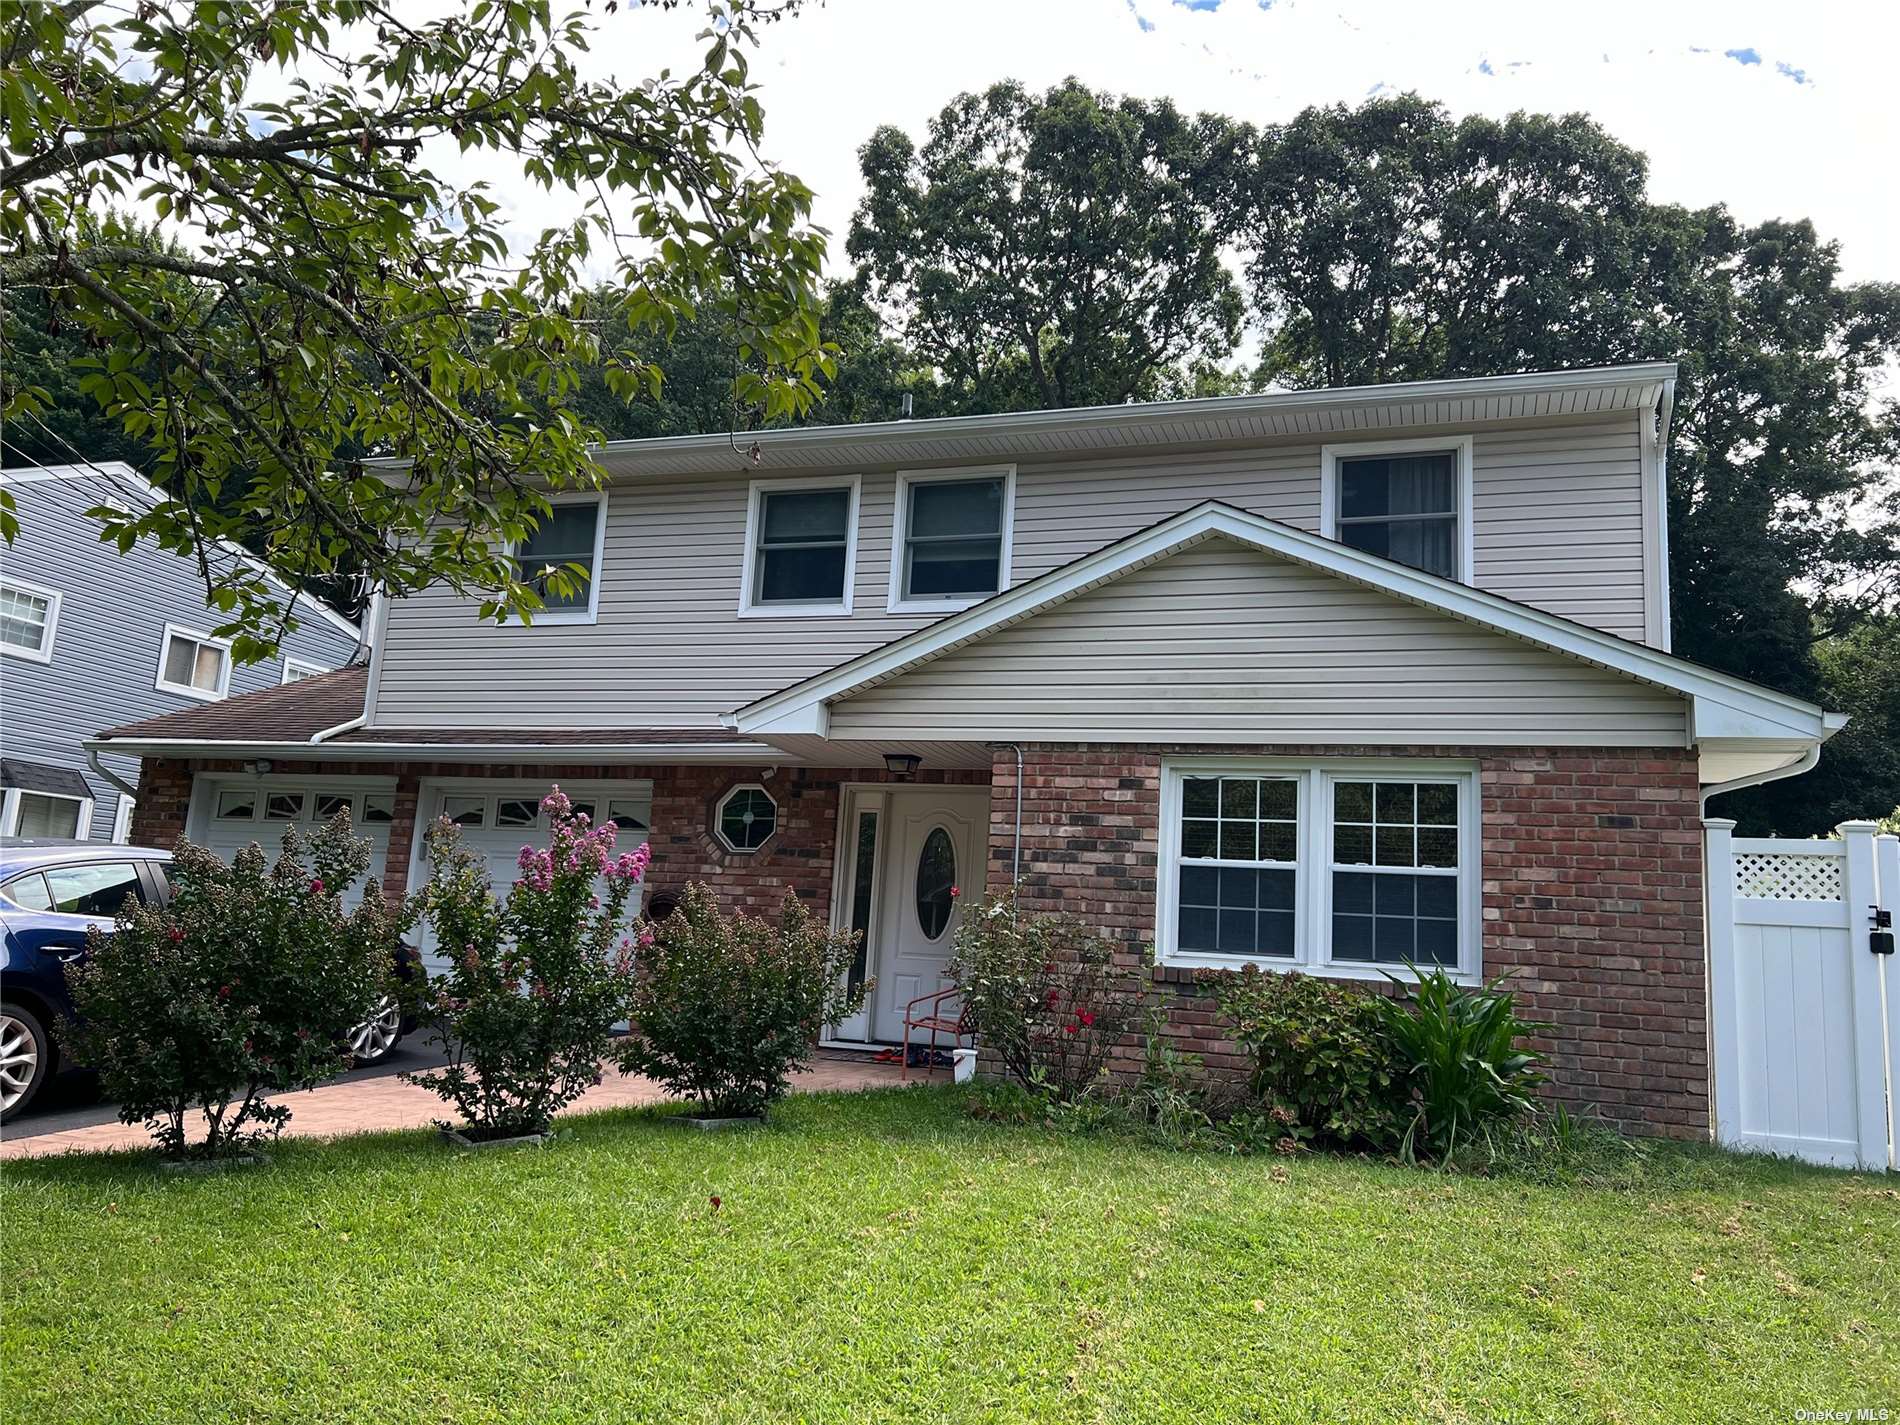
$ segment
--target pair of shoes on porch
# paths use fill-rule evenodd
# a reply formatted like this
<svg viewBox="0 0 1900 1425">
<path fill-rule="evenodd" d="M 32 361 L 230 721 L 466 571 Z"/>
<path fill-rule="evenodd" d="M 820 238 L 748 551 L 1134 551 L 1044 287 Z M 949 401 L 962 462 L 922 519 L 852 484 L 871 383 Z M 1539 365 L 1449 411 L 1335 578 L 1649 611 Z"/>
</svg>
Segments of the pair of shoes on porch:
<svg viewBox="0 0 1900 1425">
<path fill-rule="evenodd" d="M 909 1049 L 909 1067 L 920 1068 L 947 1068 L 952 1066 L 954 1061 L 948 1052 L 941 1050 L 933 1051 L 926 1046 L 912 1045 Z"/>
<path fill-rule="evenodd" d="M 896 1065 L 902 1062 L 903 1056 L 899 1050 L 892 1048 L 888 1048 L 878 1051 L 873 1057 L 873 1062 Z"/>
</svg>

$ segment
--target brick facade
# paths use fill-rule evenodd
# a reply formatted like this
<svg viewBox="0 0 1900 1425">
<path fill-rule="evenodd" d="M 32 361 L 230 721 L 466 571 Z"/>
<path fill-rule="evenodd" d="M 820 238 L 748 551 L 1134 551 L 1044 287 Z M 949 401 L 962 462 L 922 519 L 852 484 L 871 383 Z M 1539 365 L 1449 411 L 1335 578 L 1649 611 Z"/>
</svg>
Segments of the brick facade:
<svg viewBox="0 0 1900 1425">
<path fill-rule="evenodd" d="M 885 769 L 780 768 L 762 781 L 760 768 L 749 766 L 610 766 L 567 763 L 475 766 L 465 763 L 273 762 L 272 776 L 394 776 L 398 784 L 382 883 L 392 897 L 406 894 L 415 840 L 420 783 L 431 778 L 480 776 L 541 783 L 648 779 L 653 784 L 651 848 L 654 856 L 646 880 L 649 894 L 676 893 L 690 880 L 714 884 L 728 905 L 759 914 L 776 909 L 788 887 L 821 914 L 827 913 L 833 880 L 833 854 L 842 784 L 890 781 Z M 237 761 L 145 759 L 130 837 L 135 844 L 170 848 L 184 835 L 192 781 L 197 772 L 232 773 L 242 770 Z M 728 852 L 712 833 L 714 805 L 732 786 L 763 782 L 778 805 L 778 828 L 757 853 Z M 982 785 L 988 774 L 982 771 L 920 772 L 918 784 Z"/>
<path fill-rule="evenodd" d="M 1679 750 L 1138 746 L 1043 744 L 1024 747 L 1021 838 L 1022 904 L 1033 910 L 1073 910 L 1121 942 L 1130 961 L 1146 967 L 1169 1003 L 1169 1033 L 1216 1070 L 1239 1070 L 1245 1063 L 1222 1036 L 1213 1004 L 1186 971 L 1153 967 L 1162 760 L 1174 753 L 1317 757 L 1392 755 L 1455 758 L 1477 763 L 1482 820 L 1483 968 L 1487 977 L 1510 971 L 1529 1014 L 1555 1026 L 1547 1042 L 1553 1096 L 1639 1132 L 1702 1137 L 1709 1127 L 1701 893 L 1701 839 L 1694 752 Z M 481 775 L 536 782 L 647 778 L 653 782 L 652 892 L 675 892 L 690 880 L 707 880 L 729 904 L 757 912 L 771 910 L 789 887 L 823 914 L 831 895 L 840 786 L 889 780 L 882 769 L 781 768 L 766 782 L 779 806 L 780 829 L 758 854 L 728 854 L 711 835 L 713 803 L 731 786 L 760 779 L 755 767 L 409 764 L 325 762 L 275 766 L 291 775 L 396 775 L 399 794 L 383 880 L 392 894 L 407 890 L 420 781 L 431 777 Z M 131 836 L 139 844 L 170 846 L 183 834 L 193 773 L 238 771 L 237 762 L 146 761 Z M 1017 851 L 1015 753 L 1004 749 L 987 772 L 923 772 L 920 782 L 992 786 L 988 884 L 1007 885 Z"/>
<path fill-rule="evenodd" d="M 1551 1095 L 1575 1107 L 1589 1106 L 1629 1130 L 1682 1137 L 1706 1136 L 1709 1126 L 1701 839 L 1695 754 L 1687 750 L 1142 746 L 1118 748 L 1057 744 L 1025 746 L 1022 783 L 1022 903 L 1027 909 L 1076 912 L 1124 944 L 1131 963 L 1151 966 L 1155 927 L 1162 761 L 1166 755 L 1215 754 L 1301 757 L 1390 756 L 1457 758 L 1478 763 L 1482 823 L 1483 969 L 1487 977 L 1509 972 L 1529 1015 L 1555 1026 L 1541 1046 L 1550 1056 Z M 1245 1062 L 1222 1037 L 1212 1000 L 1198 991 L 1192 971 L 1153 967 L 1151 976 L 1169 1000 L 1168 1025 L 1180 1048 L 1203 1055 L 1211 1069 L 1239 1070 Z M 1007 885 L 1015 852 L 1017 772 L 1014 752 L 1004 750 L 993 763 L 990 885 Z M 1133 1069 L 1138 1049 L 1130 1044 L 1122 1067 Z"/>
</svg>

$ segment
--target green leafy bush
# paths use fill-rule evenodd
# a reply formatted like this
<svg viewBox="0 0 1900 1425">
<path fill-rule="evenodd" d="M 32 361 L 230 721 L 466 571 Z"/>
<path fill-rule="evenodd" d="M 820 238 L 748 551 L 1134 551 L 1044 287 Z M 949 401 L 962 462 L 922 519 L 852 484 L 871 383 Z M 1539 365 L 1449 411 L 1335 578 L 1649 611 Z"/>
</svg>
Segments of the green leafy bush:
<svg viewBox="0 0 1900 1425">
<path fill-rule="evenodd" d="M 1406 1068 L 1382 1011 L 1383 996 L 1359 987 L 1290 972 L 1263 972 L 1252 966 L 1238 972 L 1211 972 L 1203 977 L 1228 1025 L 1228 1033 L 1253 1057 L 1250 1090 L 1257 1105 L 1285 1135 L 1303 1143 L 1386 1150 L 1398 1139 Z"/>
<path fill-rule="evenodd" d="M 128 901 L 112 932 L 91 931 L 86 959 L 68 972 L 77 1021 L 64 1029 L 76 1059 L 94 1068 L 125 1123 L 144 1122 L 168 1157 L 232 1156 L 281 1129 L 292 1109 L 264 1096 L 316 1086 L 349 1066 L 346 1036 L 392 988 L 395 951 L 407 921 L 371 877 L 358 908 L 345 913 L 339 895 L 368 868 L 372 843 L 353 834 L 345 811 L 305 840 L 288 825 L 274 867 L 255 843 L 240 851 L 229 865 L 202 847 L 180 843 L 168 873 L 177 894 L 162 910 Z M 206 1136 L 193 1143 L 187 1116 L 195 1109 L 202 1113 Z"/>
<path fill-rule="evenodd" d="M 1140 1026 L 1148 998 L 1143 969 L 1116 961 L 1114 943 L 1095 933 L 1074 916 L 1020 914 L 1011 892 L 993 894 L 962 920 L 949 969 L 963 993 L 981 1045 L 1018 1083 L 1066 1103 L 1107 1087 L 1109 1061 L 1116 1044 Z"/>
<path fill-rule="evenodd" d="M 482 859 L 462 847 L 458 828 L 444 818 L 427 833 L 432 878 L 418 898 L 448 965 L 422 992 L 421 1011 L 449 1049 L 446 1066 L 402 1076 L 438 1094 L 459 1113 L 464 1133 L 483 1140 L 545 1132 L 554 1114 L 602 1079 L 600 1063 L 611 1047 L 614 1026 L 624 1017 L 635 947 L 626 907 L 650 860 L 647 846 L 614 856 L 616 829 L 611 821 L 594 828 L 556 786 L 540 804 L 550 823 L 548 848 L 522 847 L 519 872 L 504 901 L 496 900 Z M 595 889 L 604 880 L 605 900 Z"/>
<path fill-rule="evenodd" d="M 1414 1161 L 1422 1152 L 1444 1163 L 1464 1144 L 1533 1109 L 1532 1090 L 1546 1079 L 1537 1067 L 1543 1057 L 1534 1050 L 1519 1047 L 1518 1041 L 1549 1026 L 1517 1017 L 1514 996 L 1496 981 L 1481 990 L 1459 986 L 1442 970 L 1432 970 L 1408 985 L 1392 976 L 1394 983 L 1409 990 L 1410 1000 L 1378 999 L 1382 1023 L 1408 1068 L 1403 1083 L 1410 1115 L 1399 1144 L 1401 1156 Z"/>
<path fill-rule="evenodd" d="M 845 979 L 857 946 L 856 932 L 832 931 L 788 890 L 776 920 L 723 914 L 708 887 L 689 883 L 675 911 L 651 928 L 651 939 L 643 944 L 628 1006 L 634 1032 L 620 1053 L 624 1069 L 660 1080 L 673 1094 L 694 1099 L 702 1113 L 714 1116 L 759 1115 L 788 1091 L 791 1072 L 807 1065 L 823 1027 L 860 1009 L 870 983 L 849 990 Z"/>
</svg>

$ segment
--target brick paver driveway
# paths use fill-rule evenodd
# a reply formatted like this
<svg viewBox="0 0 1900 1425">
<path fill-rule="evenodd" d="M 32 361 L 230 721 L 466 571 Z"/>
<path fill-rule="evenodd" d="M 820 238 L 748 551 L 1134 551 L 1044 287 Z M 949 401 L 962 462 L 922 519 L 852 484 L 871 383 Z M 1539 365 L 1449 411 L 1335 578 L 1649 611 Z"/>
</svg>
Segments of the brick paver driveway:
<svg viewBox="0 0 1900 1425">
<path fill-rule="evenodd" d="M 437 1096 L 398 1079 L 399 1064 L 383 1070 L 366 1070 L 309 1092 L 281 1096 L 294 1110 L 284 1136 L 316 1137 L 420 1127 L 449 1115 L 446 1106 Z M 40 1117 L 31 1114 L 6 1127 L 0 1143 L 0 1159 L 148 1146 L 151 1140 L 142 1127 L 119 1124 L 110 1105 L 94 1106 L 74 1112 Z M 899 1084 L 899 1068 L 871 1062 L 868 1055 L 823 1052 L 810 1070 L 794 1076 L 793 1091 L 858 1090 Z M 568 1113 L 661 1102 L 667 1096 L 658 1083 L 608 1070 L 602 1084 L 585 1094 Z M 440 1060 L 438 1055 L 415 1054 L 414 1067 Z"/>
</svg>

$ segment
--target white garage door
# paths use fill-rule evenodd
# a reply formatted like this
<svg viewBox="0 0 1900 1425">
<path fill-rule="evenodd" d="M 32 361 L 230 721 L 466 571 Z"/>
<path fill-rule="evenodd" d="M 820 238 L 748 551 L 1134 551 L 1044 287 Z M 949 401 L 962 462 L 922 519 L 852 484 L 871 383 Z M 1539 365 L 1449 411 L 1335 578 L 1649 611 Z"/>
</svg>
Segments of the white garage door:
<svg viewBox="0 0 1900 1425">
<path fill-rule="evenodd" d="M 369 877 L 383 875 L 395 800 L 394 780 L 254 776 L 228 779 L 200 779 L 200 789 L 194 801 L 191 838 L 227 860 L 249 843 L 257 842 L 273 860 L 279 852 L 285 824 L 295 824 L 306 838 L 341 809 L 348 809 L 357 833 L 370 839 L 373 847 L 368 872 L 345 892 L 344 905 L 355 906 Z"/>
<path fill-rule="evenodd" d="M 463 844 L 485 860 L 492 889 L 502 899 L 518 874 L 518 856 L 523 845 L 545 846 L 548 822 L 539 805 L 550 789 L 546 782 L 503 783 L 488 779 L 447 779 L 423 782 L 419 793 L 418 828 L 426 828 L 444 815 L 460 827 Z M 644 780 L 561 784 L 577 810 L 595 820 L 612 819 L 619 829 L 618 850 L 630 851 L 646 840 L 651 814 L 652 784 Z M 432 973 L 442 968 L 431 926 L 420 924 L 414 933 Z M 426 853 L 419 835 L 411 886 L 419 889 L 428 875 Z"/>
</svg>

